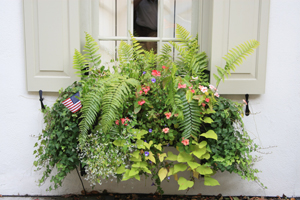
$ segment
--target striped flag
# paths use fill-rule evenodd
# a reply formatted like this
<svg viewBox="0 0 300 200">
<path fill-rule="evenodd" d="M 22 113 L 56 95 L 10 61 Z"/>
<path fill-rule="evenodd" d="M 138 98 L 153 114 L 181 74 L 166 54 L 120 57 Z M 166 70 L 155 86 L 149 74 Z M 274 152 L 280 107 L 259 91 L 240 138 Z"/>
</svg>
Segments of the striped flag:
<svg viewBox="0 0 300 200">
<path fill-rule="evenodd" d="M 74 113 L 81 109 L 82 106 L 80 100 L 75 97 L 80 97 L 79 92 L 78 92 L 72 96 L 61 103 L 64 105 L 72 112 Z"/>
</svg>

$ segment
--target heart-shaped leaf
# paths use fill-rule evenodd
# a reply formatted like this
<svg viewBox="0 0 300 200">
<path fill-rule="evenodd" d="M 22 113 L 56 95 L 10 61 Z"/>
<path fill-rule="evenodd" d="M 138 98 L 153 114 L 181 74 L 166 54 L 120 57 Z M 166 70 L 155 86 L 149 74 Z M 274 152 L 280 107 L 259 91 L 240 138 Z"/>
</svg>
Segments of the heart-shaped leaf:
<svg viewBox="0 0 300 200">
<path fill-rule="evenodd" d="M 168 158 L 167 156 L 166 160 L 174 161 L 177 161 L 177 155 L 175 155 L 171 152 L 169 150 L 168 154 Z"/>
<path fill-rule="evenodd" d="M 202 133 L 201 136 L 208 138 L 211 138 L 217 140 L 217 134 L 212 130 L 207 131 L 206 133 Z"/>
<path fill-rule="evenodd" d="M 161 182 L 165 179 L 168 173 L 168 170 L 165 168 L 161 168 L 158 173 L 158 175 L 160 179 Z"/>
<path fill-rule="evenodd" d="M 217 180 L 210 177 L 206 177 L 205 175 L 204 180 L 204 185 L 211 186 L 213 186 L 220 185 L 218 181 Z"/>
<path fill-rule="evenodd" d="M 180 171 L 185 171 L 187 169 L 187 165 L 186 165 L 182 163 L 178 163 L 180 164 L 175 164 L 174 167 L 174 172 L 173 173 L 175 174 L 179 172 Z"/>
<path fill-rule="evenodd" d="M 187 162 L 192 160 L 192 156 L 191 155 L 186 153 L 187 152 L 180 152 L 178 156 L 177 157 L 177 161 L 180 162 Z"/>
<path fill-rule="evenodd" d="M 189 181 L 184 178 L 185 177 L 181 177 L 178 179 L 179 189 L 180 190 L 187 190 L 185 189 L 193 187 L 194 183 L 193 181 Z"/>
</svg>

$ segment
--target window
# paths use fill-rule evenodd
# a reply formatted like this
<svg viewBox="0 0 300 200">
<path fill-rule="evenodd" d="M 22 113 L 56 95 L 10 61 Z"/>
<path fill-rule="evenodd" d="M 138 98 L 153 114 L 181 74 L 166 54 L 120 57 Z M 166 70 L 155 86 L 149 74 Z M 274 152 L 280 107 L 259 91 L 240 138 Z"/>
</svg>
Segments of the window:
<svg viewBox="0 0 300 200">
<path fill-rule="evenodd" d="M 129 30 L 134 34 L 134 0 L 64 0 L 45 0 L 41 1 L 29 0 L 24 0 L 24 15 L 27 73 L 27 85 L 28 91 L 36 91 L 40 90 L 56 92 L 62 87 L 66 87 L 76 80 L 72 66 L 72 60 L 74 49 L 83 49 L 84 41 L 84 31 L 88 32 L 99 40 L 103 61 L 106 62 L 117 57 L 116 48 L 121 40 L 130 42 Z M 264 94 L 266 66 L 269 12 L 270 0 L 157 0 L 157 34 L 136 38 L 141 42 L 155 42 L 158 54 L 164 42 L 175 41 L 174 24 L 178 23 L 183 26 L 194 35 L 198 33 L 201 50 L 206 51 L 210 60 L 209 64 L 211 75 L 216 72 L 215 66 L 223 67 L 225 64 L 222 58 L 231 48 L 248 40 L 255 39 L 260 42 L 260 46 L 232 76 L 220 84 L 219 90 L 220 94 Z M 214 85 L 214 78 L 210 81 Z"/>
<path fill-rule="evenodd" d="M 144 48 L 148 50 L 153 49 L 154 51 L 159 53 L 164 43 L 168 43 L 170 41 L 176 41 L 175 34 L 175 24 L 179 24 L 185 27 L 188 31 L 196 33 L 197 25 L 192 27 L 192 23 L 196 24 L 197 19 L 193 18 L 192 9 L 192 5 L 194 5 L 196 1 L 188 0 L 129 0 L 126 1 L 122 0 L 99 0 L 99 38 L 98 36 L 103 61 L 108 62 L 112 59 L 117 58 L 117 49 L 121 40 L 129 42 L 131 39 L 129 31 L 131 32 Z M 151 15 L 149 18 L 145 17 L 143 19 L 143 15 Z"/>
</svg>

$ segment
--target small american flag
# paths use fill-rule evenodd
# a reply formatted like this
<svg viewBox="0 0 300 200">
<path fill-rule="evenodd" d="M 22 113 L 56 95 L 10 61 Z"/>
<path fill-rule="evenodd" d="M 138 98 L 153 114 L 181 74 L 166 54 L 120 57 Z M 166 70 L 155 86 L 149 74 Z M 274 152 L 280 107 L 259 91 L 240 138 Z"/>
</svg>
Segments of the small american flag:
<svg viewBox="0 0 300 200">
<path fill-rule="evenodd" d="M 81 109 L 82 106 L 80 100 L 75 97 L 80 97 L 79 92 L 78 92 L 72 96 L 61 103 L 64 105 L 73 113 L 74 113 Z"/>
</svg>

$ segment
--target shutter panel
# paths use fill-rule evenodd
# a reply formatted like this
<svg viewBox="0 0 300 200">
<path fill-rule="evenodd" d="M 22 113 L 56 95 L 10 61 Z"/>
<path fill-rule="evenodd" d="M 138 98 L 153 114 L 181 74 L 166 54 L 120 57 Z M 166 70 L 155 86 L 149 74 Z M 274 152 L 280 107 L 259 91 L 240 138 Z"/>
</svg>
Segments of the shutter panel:
<svg viewBox="0 0 300 200">
<path fill-rule="evenodd" d="M 222 57 L 232 48 L 246 41 L 254 39 L 259 41 L 260 45 L 251 56 L 248 56 L 246 61 L 232 73 L 230 77 L 226 78 L 224 82 L 221 81 L 218 88 L 220 94 L 263 94 L 265 91 L 265 78 L 267 54 L 268 29 L 269 13 L 269 0 L 214 0 L 212 5 L 211 32 L 211 43 L 210 62 L 211 84 L 215 85 L 216 82 L 212 74 L 217 74 L 217 70 L 215 66 L 224 67 L 226 63 Z"/>
<path fill-rule="evenodd" d="M 27 87 L 28 91 L 36 91 L 41 90 L 45 91 L 56 92 L 61 88 L 65 88 L 75 81 L 80 79 L 74 74 L 74 70 L 72 66 L 73 56 L 75 49 L 80 49 L 79 10 L 79 0 L 24 0 L 24 14 L 25 34 L 26 54 L 27 76 Z"/>
</svg>

